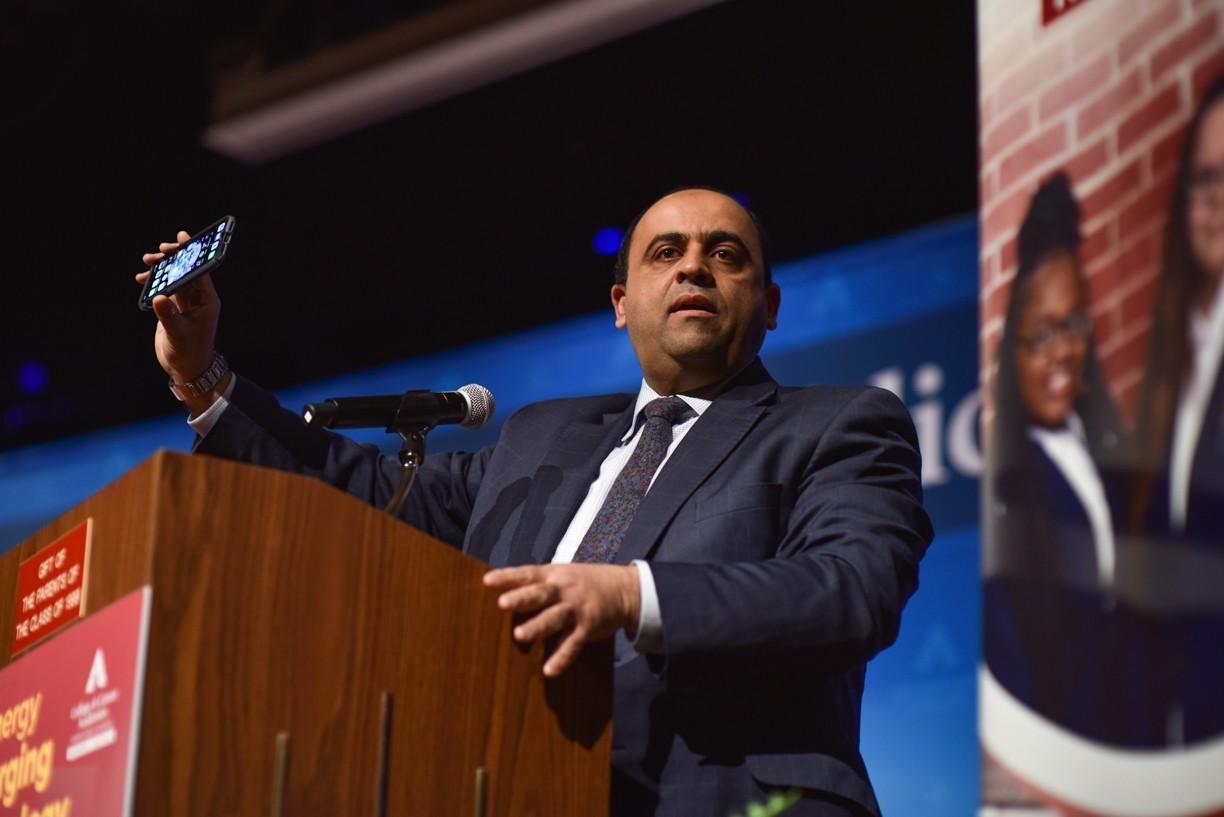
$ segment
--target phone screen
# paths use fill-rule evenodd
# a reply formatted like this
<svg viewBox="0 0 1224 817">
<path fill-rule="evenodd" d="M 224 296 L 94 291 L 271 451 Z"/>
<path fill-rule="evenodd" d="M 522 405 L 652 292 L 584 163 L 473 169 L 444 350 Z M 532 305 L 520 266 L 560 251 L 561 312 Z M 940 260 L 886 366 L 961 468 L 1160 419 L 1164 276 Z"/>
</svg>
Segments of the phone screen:
<svg viewBox="0 0 1224 817">
<path fill-rule="evenodd" d="M 231 237 L 235 221 L 231 216 L 220 220 L 205 231 L 194 236 L 178 248 L 175 252 L 159 261 L 151 268 L 149 277 L 140 300 L 140 306 L 148 309 L 154 296 L 161 294 L 169 295 L 180 286 L 200 274 L 216 266 L 222 259 Z"/>
</svg>

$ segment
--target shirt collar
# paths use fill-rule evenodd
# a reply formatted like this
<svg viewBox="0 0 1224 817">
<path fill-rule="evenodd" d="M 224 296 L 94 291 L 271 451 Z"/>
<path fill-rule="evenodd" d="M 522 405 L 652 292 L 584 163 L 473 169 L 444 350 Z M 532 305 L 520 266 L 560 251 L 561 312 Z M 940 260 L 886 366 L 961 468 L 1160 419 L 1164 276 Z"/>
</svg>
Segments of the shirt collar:
<svg viewBox="0 0 1224 817">
<path fill-rule="evenodd" d="M 634 436 L 643 416 L 643 410 L 647 404 L 653 400 L 668 395 L 661 395 L 654 391 L 643 379 L 634 409 L 634 419 L 631 426 L 622 438 L 622 443 L 628 442 Z M 697 418 L 711 405 L 712 400 L 698 398 L 685 395 L 678 395 L 695 413 Z"/>
<path fill-rule="evenodd" d="M 1035 425 L 1030 425 L 1028 431 L 1029 437 L 1039 442 L 1052 441 L 1060 439 L 1070 439 L 1082 445 L 1086 444 L 1086 434 L 1084 424 L 1075 411 L 1070 411 L 1067 416 L 1064 425 L 1057 428 L 1051 428 Z"/>
</svg>

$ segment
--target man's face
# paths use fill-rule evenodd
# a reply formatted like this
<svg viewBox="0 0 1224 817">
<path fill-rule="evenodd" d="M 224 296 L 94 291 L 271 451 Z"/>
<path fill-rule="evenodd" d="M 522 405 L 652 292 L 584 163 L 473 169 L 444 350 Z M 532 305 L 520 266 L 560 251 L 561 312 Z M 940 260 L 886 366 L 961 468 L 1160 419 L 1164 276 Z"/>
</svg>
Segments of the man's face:
<svg viewBox="0 0 1224 817">
<path fill-rule="evenodd" d="M 611 294 L 618 328 L 626 328 L 648 384 L 662 393 L 689 391 L 720 383 L 754 359 L 762 344 L 766 330 L 775 328 L 780 296 L 777 285 L 765 286 L 758 234 L 747 212 L 731 198 L 708 190 L 683 190 L 657 201 L 638 221 L 629 247 L 627 282 L 613 286 Z"/>
</svg>

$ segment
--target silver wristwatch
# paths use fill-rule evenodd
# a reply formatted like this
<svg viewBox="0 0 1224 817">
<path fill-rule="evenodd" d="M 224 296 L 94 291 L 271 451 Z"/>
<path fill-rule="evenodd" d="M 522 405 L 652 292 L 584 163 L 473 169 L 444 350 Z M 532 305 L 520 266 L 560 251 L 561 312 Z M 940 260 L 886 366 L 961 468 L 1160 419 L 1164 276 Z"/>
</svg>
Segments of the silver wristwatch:
<svg viewBox="0 0 1224 817">
<path fill-rule="evenodd" d="M 169 378 L 169 388 L 178 400 L 184 401 L 188 395 L 198 397 L 206 394 L 213 389 L 229 370 L 228 363 L 219 352 L 215 352 L 213 360 L 209 368 L 197 378 L 182 384 L 176 383 L 173 378 Z"/>
</svg>

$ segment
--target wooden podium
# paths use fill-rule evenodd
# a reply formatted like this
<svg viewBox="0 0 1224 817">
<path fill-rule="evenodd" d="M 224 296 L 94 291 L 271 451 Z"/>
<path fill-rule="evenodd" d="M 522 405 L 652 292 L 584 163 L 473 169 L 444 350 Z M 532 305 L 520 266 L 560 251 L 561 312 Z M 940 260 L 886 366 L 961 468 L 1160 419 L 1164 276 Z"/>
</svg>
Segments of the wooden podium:
<svg viewBox="0 0 1224 817">
<path fill-rule="evenodd" d="M 85 615 L 145 585 L 153 589 L 134 799 L 136 815 L 388 815 L 516 817 L 607 814 L 611 707 L 611 649 L 588 649 L 580 663 L 555 682 L 542 677 L 543 648 L 522 649 L 512 641 L 510 616 L 496 608 L 495 594 L 480 584 L 484 565 L 327 485 L 299 476 L 206 457 L 159 452 L 0 558 L 0 623 L 12 634 L 18 564 L 87 518 L 93 518 Z M 12 660 L 6 637 L 2 664 Z"/>
</svg>

